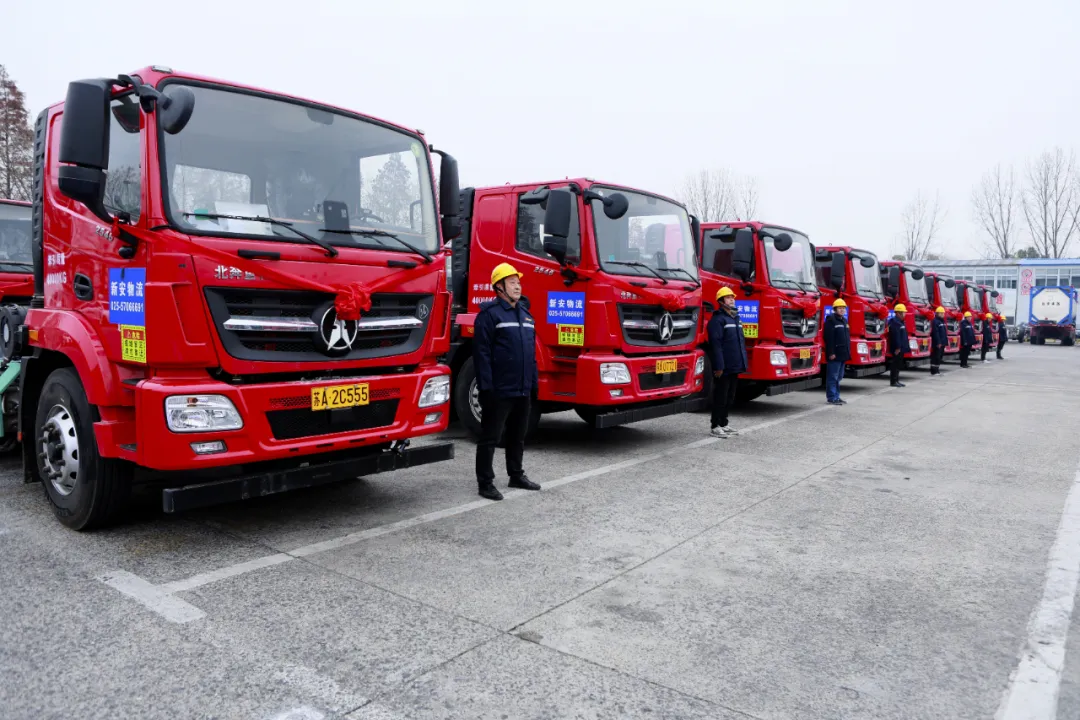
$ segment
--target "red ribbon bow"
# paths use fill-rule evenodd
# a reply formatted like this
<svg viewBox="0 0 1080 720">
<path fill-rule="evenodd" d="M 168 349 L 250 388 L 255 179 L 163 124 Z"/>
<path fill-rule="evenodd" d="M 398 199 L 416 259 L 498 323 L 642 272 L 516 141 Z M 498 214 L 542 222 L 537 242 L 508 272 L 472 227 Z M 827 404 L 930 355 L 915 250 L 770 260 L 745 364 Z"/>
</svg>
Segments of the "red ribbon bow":
<svg viewBox="0 0 1080 720">
<path fill-rule="evenodd" d="M 361 313 L 370 310 L 372 303 L 370 293 L 364 286 L 358 284 L 339 288 L 335 298 L 335 312 L 338 319 L 345 321 L 355 321 L 360 319 Z"/>
</svg>

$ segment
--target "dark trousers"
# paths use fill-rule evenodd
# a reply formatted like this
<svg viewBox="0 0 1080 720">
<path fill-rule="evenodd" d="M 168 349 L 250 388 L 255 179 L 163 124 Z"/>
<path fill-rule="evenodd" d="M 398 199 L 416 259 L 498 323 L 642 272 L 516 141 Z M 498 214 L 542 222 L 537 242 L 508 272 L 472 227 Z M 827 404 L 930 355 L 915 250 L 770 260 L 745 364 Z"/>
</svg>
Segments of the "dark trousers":
<svg viewBox="0 0 1080 720">
<path fill-rule="evenodd" d="M 837 360 L 835 361 L 827 361 L 826 368 L 826 396 L 828 401 L 835 401 L 840 399 L 840 383 L 844 375 L 846 362 Z"/>
<path fill-rule="evenodd" d="M 997 347 L 996 355 L 998 359 L 1003 359 L 1002 354 L 1002 350 L 1006 342 L 1005 340 L 999 340 Z"/>
<path fill-rule="evenodd" d="M 988 342 L 984 341 L 981 347 L 980 354 L 981 352 L 980 360 L 985 361 L 987 353 L 989 349 L 990 344 Z"/>
<path fill-rule="evenodd" d="M 961 346 L 959 353 L 960 367 L 969 367 L 969 362 L 968 362 L 971 350 L 971 346 Z"/>
<path fill-rule="evenodd" d="M 931 354 L 931 374 L 940 374 L 940 365 L 942 364 L 944 355 L 944 346 L 933 346 Z"/>
<path fill-rule="evenodd" d="M 530 412 L 530 397 L 501 398 L 492 393 L 485 392 L 480 395 L 481 409 L 481 437 L 477 445 L 475 468 L 478 484 L 483 486 L 493 484 L 495 477 L 493 466 L 494 453 L 500 436 L 504 437 L 507 473 L 511 480 L 519 479 L 524 475 L 523 466 L 524 442 L 528 427 L 528 420 Z"/>
<path fill-rule="evenodd" d="M 890 383 L 895 384 L 899 382 L 899 377 L 901 366 L 904 362 L 904 358 L 902 354 L 900 355 L 892 356 L 890 364 Z"/>
<path fill-rule="evenodd" d="M 729 421 L 728 415 L 735 398 L 738 376 L 737 374 L 724 374 L 719 377 L 713 377 L 713 394 L 711 412 L 711 428 L 726 427 Z"/>
</svg>

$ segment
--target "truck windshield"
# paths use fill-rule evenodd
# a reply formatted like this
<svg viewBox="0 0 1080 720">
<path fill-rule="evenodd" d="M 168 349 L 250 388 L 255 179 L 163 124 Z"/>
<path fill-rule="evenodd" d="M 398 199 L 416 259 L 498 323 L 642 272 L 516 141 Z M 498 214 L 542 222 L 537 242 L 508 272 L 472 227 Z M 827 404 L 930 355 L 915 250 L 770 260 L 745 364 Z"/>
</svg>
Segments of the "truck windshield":
<svg viewBox="0 0 1080 720">
<path fill-rule="evenodd" d="M 773 237 L 764 237 L 765 250 L 770 282 L 774 286 L 780 288 L 792 288 L 817 292 L 813 254 L 808 238 L 797 232 L 779 228 L 762 228 L 767 232 L 773 235 L 785 233 L 792 237 L 792 246 L 783 252 L 776 250 Z"/>
<path fill-rule="evenodd" d="M 623 217 L 613 220 L 605 215 L 602 200 L 592 200 L 591 205 L 596 237 L 598 259 L 603 270 L 612 274 L 647 276 L 658 274 L 668 280 L 685 280 L 698 277 L 696 255 L 687 212 L 683 207 L 658 197 L 625 190 L 593 186 L 592 190 L 602 195 L 609 195 L 617 192 L 625 195 L 629 202 L 629 209 Z"/>
<path fill-rule="evenodd" d="M 957 296 L 955 287 L 951 289 L 945 286 L 946 280 L 939 278 L 937 280 L 939 294 L 941 298 L 943 307 L 958 308 Z"/>
<path fill-rule="evenodd" d="M 875 255 L 861 250 L 860 252 L 851 254 L 851 264 L 854 269 L 854 276 L 856 291 L 859 296 L 880 300 L 884 298 L 881 282 L 879 265 Z M 860 261 L 864 256 L 874 259 L 874 265 L 868 268 L 863 266 Z"/>
<path fill-rule="evenodd" d="M 31 239 L 31 208 L 27 206 L 0 203 L 0 271 L 10 271 L 29 272 L 32 268 Z"/>
<path fill-rule="evenodd" d="M 228 90 L 189 85 L 195 96 L 195 109 L 187 126 L 178 135 L 161 134 L 162 157 L 167 177 L 166 205 L 172 225 L 194 235 L 254 237 L 258 239 L 297 242 L 301 239 L 285 225 L 257 221 L 206 217 L 212 215 L 273 218 L 291 224 L 301 231 L 336 246 L 359 246 L 402 252 L 411 252 L 387 233 L 431 253 L 439 248 L 428 154 L 420 137 L 324 108 Z M 165 87 L 165 95 L 175 92 L 177 84 Z"/>
<path fill-rule="evenodd" d="M 971 312 L 977 315 L 981 313 L 982 309 L 981 301 L 979 292 L 970 286 L 966 288 L 967 300 Z"/>
<path fill-rule="evenodd" d="M 912 303 L 924 305 L 929 304 L 929 300 L 926 285 L 923 280 L 915 280 L 912 276 L 912 270 L 905 268 L 905 281 L 907 285 L 908 294 Z"/>
</svg>

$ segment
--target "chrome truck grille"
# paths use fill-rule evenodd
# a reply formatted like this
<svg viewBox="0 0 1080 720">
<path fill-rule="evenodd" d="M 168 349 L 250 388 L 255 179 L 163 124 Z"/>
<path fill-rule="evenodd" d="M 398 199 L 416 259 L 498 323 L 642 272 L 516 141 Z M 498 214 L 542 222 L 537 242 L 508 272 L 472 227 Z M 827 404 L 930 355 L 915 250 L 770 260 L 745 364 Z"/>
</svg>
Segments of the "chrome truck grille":
<svg viewBox="0 0 1080 720">
<path fill-rule="evenodd" d="M 818 323 L 817 317 L 805 317 L 802 310 L 787 308 L 781 309 L 781 319 L 784 335 L 793 338 L 806 338 L 815 337 L 817 333 Z"/>
<path fill-rule="evenodd" d="M 876 315 L 872 315 L 868 313 L 865 317 L 865 326 L 867 337 L 880 337 L 884 332 L 886 324 L 885 320 Z"/>
<path fill-rule="evenodd" d="M 637 346 L 656 347 L 685 344 L 693 339 L 698 321 L 698 308 L 688 308 L 668 313 L 660 306 L 625 304 L 619 304 L 618 309 L 624 337 L 626 343 Z"/>
<path fill-rule="evenodd" d="M 210 310 L 223 345 L 229 354 L 237 359 L 282 362 L 373 359 L 411 353 L 421 347 L 431 312 L 434 296 L 419 294 L 376 294 L 372 296 L 372 307 L 357 322 L 336 322 L 333 296 L 315 292 L 238 288 L 207 288 L 205 292 Z"/>
<path fill-rule="evenodd" d="M 931 321 L 923 317 L 916 317 L 914 323 L 915 332 L 918 334 L 928 334 L 930 331 Z"/>
<path fill-rule="evenodd" d="M 955 334 L 959 333 L 960 323 L 958 320 L 947 320 L 946 323 L 947 332 L 950 334 Z"/>
</svg>

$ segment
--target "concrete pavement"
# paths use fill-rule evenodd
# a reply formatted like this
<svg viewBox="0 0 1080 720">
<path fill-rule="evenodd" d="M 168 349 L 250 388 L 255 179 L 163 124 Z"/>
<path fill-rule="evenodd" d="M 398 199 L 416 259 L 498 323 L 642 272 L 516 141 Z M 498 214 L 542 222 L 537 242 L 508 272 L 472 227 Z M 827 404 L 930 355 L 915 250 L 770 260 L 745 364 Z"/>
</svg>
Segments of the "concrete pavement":
<svg viewBox="0 0 1080 720">
<path fill-rule="evenodd" d="M 530 477 L 546 485 L 542 493 L 513 492 L 500 504 L 478 500 L 472 478 L 472 445 L 455 432 L 458 458 L 447 463 L 172 517 L 159 515 L 149 502 L 121 527 L 87 535 L 67 531 L 52 518 L 39 486 L 26 486 L 10 461 L 0 473 L 0 715 L 7 718 L 560 718 L 990 718 L 1012 691 L 1043 699 L 1050 688 L 1011 685 L 1031 636 L 1033 611 L 1043 602 L 1050 550 L 1060 536 L 1063 506 L 1077 478 L 1080 372 L 1074 348 L 1009 345 L 1006 360 L 931 379 L 925 372 L 906 373 L 908 388 L 892 390 L 882 378 L 843 382 L 844 408 L 826 406 L 820 393 L 806 392 L 757 401 L 732 417 L 742 437 L 709 439 L 707 415 L 686 415 L 590 434 L 572 413 L 547 418 L 525 458 Z M 1059 719 L 1080 717 L 1080 643 L 1066 617 L 1058 644 L 1050 630 L 1044 647 L 1065 651 L 1065 663 L 1038 678 L 1060 681 Z"/>
</svg>

